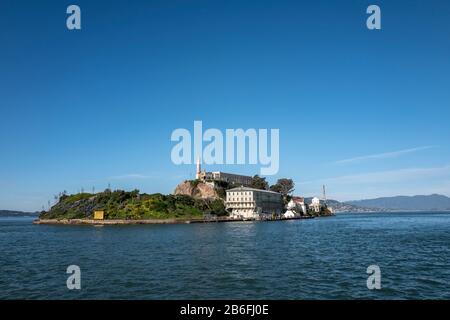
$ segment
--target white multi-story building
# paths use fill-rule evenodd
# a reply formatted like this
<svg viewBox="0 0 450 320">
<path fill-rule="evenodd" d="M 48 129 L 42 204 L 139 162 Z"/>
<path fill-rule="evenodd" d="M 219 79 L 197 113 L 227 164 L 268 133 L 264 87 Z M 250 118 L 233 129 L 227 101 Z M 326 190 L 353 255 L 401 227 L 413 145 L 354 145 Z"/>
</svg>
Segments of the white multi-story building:
<svg viewBox="0 0 450 320">
<path fill-rule="evenodd" d="M 283 203 L 282 196 L 280 193 L 246 187 L 240 187 L 226 190 L 226 206 L 227 210 L 231 211 L 231 217 L 249 219 L 258 219 L 270 217 L 274 215 L 280 215 L 283 210 Z"/>
<path fill-rule="evenodd" d="M 310 208 L 311 208 L 317 213 L 321 212 L 320 211 L 321 206 L 320 201 L 320 199 L 316 197 L 315 196 L 312 200 L 312 202 L 310 206 Z"/>
</svg>

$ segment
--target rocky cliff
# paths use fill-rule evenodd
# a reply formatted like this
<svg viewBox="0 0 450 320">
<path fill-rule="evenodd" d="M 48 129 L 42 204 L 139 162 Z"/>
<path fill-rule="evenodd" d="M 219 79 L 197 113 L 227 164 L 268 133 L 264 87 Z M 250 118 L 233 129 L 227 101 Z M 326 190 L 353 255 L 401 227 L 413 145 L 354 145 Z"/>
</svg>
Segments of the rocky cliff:
<svg viewBox="0 0 450 320">
<path fill-rule="evenodd" d="M 203 182 L 192 180 L 194 181 L 185 181 L 177 185 L 174 192 L 175 195 L 187 195 L 192 197 L 196 199 L 220 199 L 219 190 L 218 190 L 209 184 Z"/>
</svg>

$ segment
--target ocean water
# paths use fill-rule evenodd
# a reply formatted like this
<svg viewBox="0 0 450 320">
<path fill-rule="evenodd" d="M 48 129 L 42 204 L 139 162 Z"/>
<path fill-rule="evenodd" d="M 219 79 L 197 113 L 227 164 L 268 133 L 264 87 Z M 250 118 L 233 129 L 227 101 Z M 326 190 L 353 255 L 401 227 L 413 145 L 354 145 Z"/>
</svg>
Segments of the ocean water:
<svg viewBox="0 0 450 320">
<path fill-rule="evenodd" d="M 450 299 L 450 213 L 379 213 L 373 214 L 341 214 L 334 217 L 292 221 L 130 226 L 49 226 L 32 224 L 32 218 L 0 218 L 0 299 Z M 368 266 L 376 264 L 381 268 L 381 290 L 368 290 L 366 284 Z M 81 290 L 69 290 L 66 286 L 68 265 L 78 265 L 81 270 Z"/>
</svg>

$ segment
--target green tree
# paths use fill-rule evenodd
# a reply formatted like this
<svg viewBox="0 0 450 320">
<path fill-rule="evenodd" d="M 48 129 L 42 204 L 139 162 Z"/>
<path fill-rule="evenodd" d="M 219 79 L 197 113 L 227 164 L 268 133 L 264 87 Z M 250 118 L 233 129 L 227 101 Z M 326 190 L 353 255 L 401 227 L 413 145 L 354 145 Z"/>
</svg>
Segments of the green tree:
<svg viewBox="0 0 450 320">
<path fill-rule="evenodd" d="M 269 189 L 269 185 L 265 178 L 256 175 L 254 176 L 253 177 L 250 186 L 251 187 L 256 189 L 267 190 Z"/>
<path fill-rule="evenodd" d="M 283 179 L 278 179 L 276 184 L 272 185 L 270 188 L 271 191 L 277 192 L 281 193 L 284 197 L 286 197 L 295 190 L 295 188 L 294 190 L 295 185 L 292 179 L 282 178 Z"/>
</svg>

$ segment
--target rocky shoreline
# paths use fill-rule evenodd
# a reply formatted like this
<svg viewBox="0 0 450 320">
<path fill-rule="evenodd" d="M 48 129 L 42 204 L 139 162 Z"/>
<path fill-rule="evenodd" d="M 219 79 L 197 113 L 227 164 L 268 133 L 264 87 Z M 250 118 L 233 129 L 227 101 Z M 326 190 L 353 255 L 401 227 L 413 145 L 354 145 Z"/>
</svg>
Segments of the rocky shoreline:
<svg viewBox="0 0 450 320">
<path fill-rule="evenodd" d="M 198 223 L 231 222 L 254 221 L 276 221 L 291 220 L 312 219 L 315 217 L 305 216 L 300 217 L 290 218 L 282 218 L 263 220 L 255 220 L 235 219 L 227 217 L 216 218 L 212 219 L 156 219 L 134 220 L 125 220 L 117 219 L 105 220 L 83 219 L 37 219 L 33 221 L 33 224 L 42 225 L 132 225 L 155 224 L 183 224 Z"/>
<path fill-rule="evenodd" d="M 166 219 L 157 219 L 135 220 L 104 220 L 82 219 L 38 219 L 34 221 L 33 220 L 33 224 L 37 224 L 39 225 L 43 224 L 52 225 L 124 225 L 147 224 L 164 224 L 185 223 L 189 223 L 192 221 L 188 220 Z"/>
</svg>

